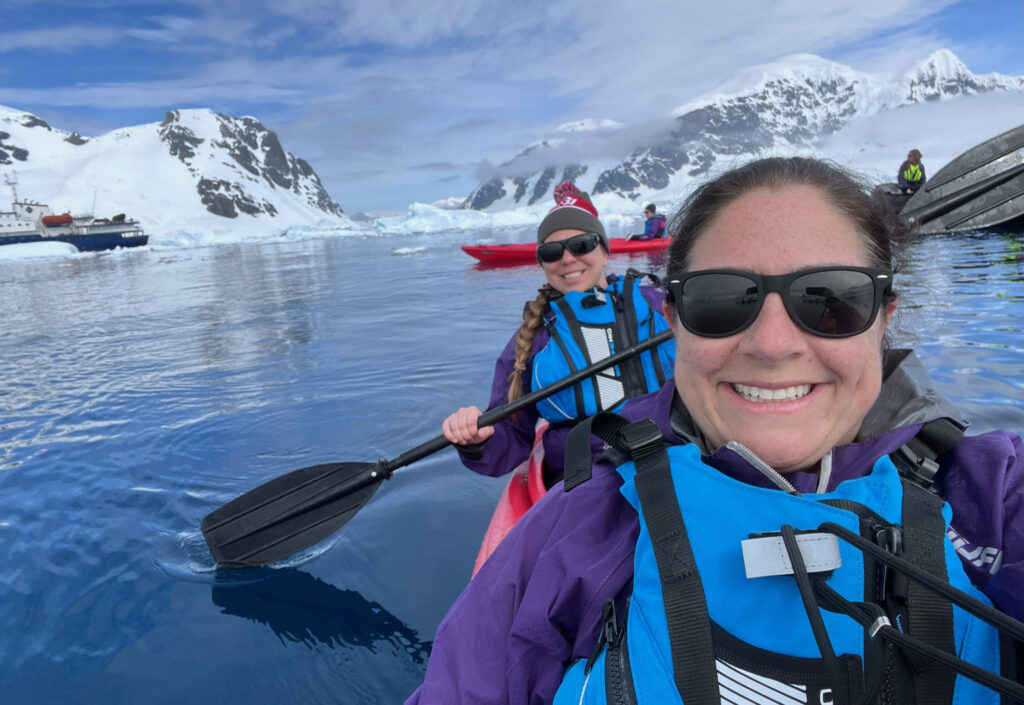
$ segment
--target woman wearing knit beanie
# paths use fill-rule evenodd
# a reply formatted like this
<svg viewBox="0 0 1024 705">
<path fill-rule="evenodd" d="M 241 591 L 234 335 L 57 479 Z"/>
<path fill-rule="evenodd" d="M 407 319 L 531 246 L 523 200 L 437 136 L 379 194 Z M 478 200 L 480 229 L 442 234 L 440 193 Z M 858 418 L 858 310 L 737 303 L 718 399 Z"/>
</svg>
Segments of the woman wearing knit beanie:
<svg viewBox="0 0 1024 705">
<path fill-rule="evenodd" d="M 589 196 L 567 180 L 554 188 L 555 205 L 538 226 L 537 260 L 546 280 L 537 297 L 525 305 L 522 324 L 497 360 L 489 407 L 494 408 L 556 381 L 668 327 L 661 313 L 663 294 L 658 287 L 639 284 L 644 276 L 630 270 L 625 277 L 604 273 L 609 253 L 608 237 Z M 463 464 L 479 473 L 496 477 L 510 472 L 531 454 L 536 424 L 543 418 L 550 424 L 543 436 L 545 485 L 550 486 L 562 478 L 565 440 L 573 423 L 596 412 L 618 408 L 628 398 L 657 390 L 672 374 L 674 355 L 672 345 L 664 344 L 612 370 L 608 370 L 490 427 L 476 428 L 481 411 L 475 406 L 461 408 L 443 421 L 443 434 L 457 447 Z"/>
</svg>

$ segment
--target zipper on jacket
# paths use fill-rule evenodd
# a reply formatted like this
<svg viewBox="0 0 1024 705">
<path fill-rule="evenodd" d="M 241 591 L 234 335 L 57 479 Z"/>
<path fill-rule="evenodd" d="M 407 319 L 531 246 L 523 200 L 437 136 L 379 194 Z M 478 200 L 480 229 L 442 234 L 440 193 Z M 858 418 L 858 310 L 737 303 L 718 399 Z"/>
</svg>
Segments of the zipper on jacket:
<svg viewBox="0 0 1024 705">
<path fill-rule="evenodd" d="M 618 626 L 615 611 L 614 599 L 610 598 L 604 602 L 602 609 L 602 615 L 601 630 L 598 639 L 587 660 L 585 668 L 585 673 L 591 670 L 603 647 L 611 643 L 618 635 Z"/>
<path fill-rule="evenodd" d="M 616 617 L 613 599 L 609 599 L 605 604 L 603 614 L 604 620 L 601 639 L 607 646 L 605 657 L 605 685 L 607 704 L 612 705 L 638 705 L 632 679 L 627 647 L 627 631 L 624 624 L 620 625 Z"/>
<path fill-rule="evenodd" d="M 778 472 L 748 448 L 742 444 L 736 441 L 730 441 L 726 443 L 726 447 L 741 456 L 770 480 L 778 487 L 788 493 L 797 496 L 802 496 L 800 492 L 787 480 Z"/>
<path fill-rule="evenodd" d="M 898 605 L 906 602 L 906 588 L 899 585 L 899 574 L 883 562 L 876 569 L 876 601 L 889 617 L 891 622 L 899 628 L 900 622 L 899 617 L 902 611 Z M 880 705 L 896 705 L 899 701 L 897 651 L 893 643 L 887 641 L 884 648 L 884 665 L 879 694 Z M 903 530 L 900 525 L 878 522 L 870 525 L 869 532 L 875 543 L 892 555 L 897 556 L 903 554 Z"/>
</svg>

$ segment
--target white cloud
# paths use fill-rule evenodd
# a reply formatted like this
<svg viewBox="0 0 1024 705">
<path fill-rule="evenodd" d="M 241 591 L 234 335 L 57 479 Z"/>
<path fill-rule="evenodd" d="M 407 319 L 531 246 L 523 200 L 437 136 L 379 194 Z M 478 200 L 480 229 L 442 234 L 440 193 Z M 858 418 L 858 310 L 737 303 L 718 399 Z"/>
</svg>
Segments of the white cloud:
<svg viewBox="0 0 1024 705">
<path fill-rule="evenodd" d="M 676 0 L 563 0 L 559 2 L 484 0 L 449 0 L 444 3 L 401 0 L 246 0 L 196 1 L 186 5 L 146 4 L 131 19 L 100 26 L 104 14 L 67 17 L 67 28 L 23 30 L 4 35 L 8 59 L 61 36 L 98 44 L 92 37 L 116 38 L 152 57 L 150 70 L 104 76 L 104 81 L 78 79 L 77 62 L 89 62 L 92 51 L 81 45 L 54 74 L 55 86 L 0 86 L 0 103 L 45 113 L 45 109 L 100 111 L 151 108 L 157 121 L 165 110 L 185 105 L 254 116 L 279 133 L 288 149 L 310 160 L 333 193 L 354 186 L 331 180 L 331 174 L 380 173 L 380 182 L 354 185 L 381 193 L 385 179 L 422 183 L 424 202 L 451 195 L 411 167 L 423 163 L 500 164 L 561 123 L 580 118 L 613 118 L 629 125 L 620 139 L 667 117 L 673 108 L 708 91 L 744 67 L 798 52 L 816 53 L 865 71 L 896 70 L 940 47 L 981 44 L 985 38 L 944 36 L 931 20 L 954 0 L 782 0 L 775 2 Z M 598 147 L 605 153 L 627 148 L 606 138 Z M 462 183 L 472 189 L 472 167 L 465 166 Z"/>
<path fill-rule="evenodd" d="M 0 54 L 13 52 L 26 49 L 35 49 L 63 54 L 67 54 L 82 48 L 109 46 L 111 42 L 118 40 L 121 34 L 116 28 L 80 26 L 65 26 L 40 29 L 4 31 L 3 41 L 0 45 Z"/>
<path fill-rule="evenodd" d="M 920 150 L 929 176 L 934 176 L 940 168 L 964 151 L 1019 125 L 1024 114 L 1024 94 L 993 93 L 952 100 L 914 105 L 861 118 L 846 125 L 843 130 L 820 141 L 818 146 L 823 155 L 861 171 L 878 182 L 895 181 L 897 170 L 905 152 L 913 147 Z M 924 123 L 929 126 L 927 131 L 919 129 Z"/>
</svg>

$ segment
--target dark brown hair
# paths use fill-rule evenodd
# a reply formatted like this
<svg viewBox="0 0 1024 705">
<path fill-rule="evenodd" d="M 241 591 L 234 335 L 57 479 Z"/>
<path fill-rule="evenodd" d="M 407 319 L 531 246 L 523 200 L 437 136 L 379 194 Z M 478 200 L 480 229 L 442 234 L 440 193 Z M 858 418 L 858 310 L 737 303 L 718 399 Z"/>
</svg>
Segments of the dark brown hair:
<svg viewBox="0 0 1024 705">
<path fill-rule="evenodd" d="M 885 195 L 873 192 L 872 187 L 858 177 L 830 162 L 802 157 L 760 159 L 731 170 L 700 186 L 690 195 L 672 218 L 668 228 L 673 241 L 669 249 L 667 269 L 669 276 L 687 271 L 692 248 L 697 239 L 726 206 L 749 191 L 759 188 L 777 188 L 793 185 L 804 185 L 818 189 L 828 201 L 849 219 L 861 235 L 872 266 L 900 271 L 903 263 L 903 246 L 912 232 L 911 227 L 901 220 Z"/>
<path fill-rule="evenodd" d="M 741 196 L 757 188 L 778 188 L 794 185 L 804 185 L 818 189 L 830 203 L 849 219 L 860 234 L 868 255 L 870 266 L 901 271 L 904 265 L 904 249 L 914 232 L 914 227 L 900 219 L 888 196 L 875 189 L 862 178 L 830 162 L 803 157 L 777 158 L 758 159 L 726 172 L 697 188 L 674 215 L 669 226 L 672 243 L 668 251 L 667 278 L 688 271 L 693 246 L 698 238 L 725 207 Z M 898 299 L 898 291 L 889 289 L 884 303 L 889 303 Z M 883 351 L 892 348 L 888 331 L 882 345 Z"/>
</svg>

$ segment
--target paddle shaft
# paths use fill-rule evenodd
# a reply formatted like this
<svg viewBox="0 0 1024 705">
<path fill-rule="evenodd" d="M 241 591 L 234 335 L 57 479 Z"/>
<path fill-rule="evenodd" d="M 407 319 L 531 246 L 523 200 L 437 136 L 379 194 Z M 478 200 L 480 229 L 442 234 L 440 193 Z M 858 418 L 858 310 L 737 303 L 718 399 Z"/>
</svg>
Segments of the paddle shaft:
<svg viewBox="0 0 1024 705">
<path fill-rule="evenodd" d="M 600 372 L 672 339 L 672 330 L 667 330 L 573 373 L 557 382 L 525 395 L 513 401 L 485 412 L 479 418 L 477 424 L 478 428 L 491 426 L 519 411 L 580 382 Z M 403 453 L 393 460 L 380 460 L 378 464 L 388 478 L 394 470 L 408 465 L 447 447 L 451 442 L 442 434 Z"/>
<path fill-rule="evenodd" d="M 557 382 L 525 395 L 513 401 L 482 414 L 477 421 L 478 428 L 491 426 L 516 412 L 643 352 L 672 339 L 672 330 L 666 330 L 648 339 L 575 372 Z M 393 472 L 435 453 L 452 444 L 446 436 L 442 434 L 405 452 L 393 459 L 382 459 L 373 467 L 366 472 L 332 488 L 330 492 L 307 505 L 295 509 L 291 514 L 297 514 L 333 501 L 338 498 L 354 493 L 368 486 L 390 478 Z"/>
<path fill-rule="evenodd" d="M 919 207 L 909 212 L 901 212 L 901 217 L 914 219 L 918 224 L 924 224 L 950 211 L 1024 172 L 1024 164 L 1019 164 L 1011 168 L 982 180 L 972 185 L 955 191 L 924 206 Z"/>
<path fill-rule="evenodd" d="M 394 471 L 451 445 L 443 434 L 390 460 L 382 459 L 375 463 L 345 463 L 327 464 L 300 469 L 258 487 L 208 515 L 203 520 L 202 530 L 216 560 L 229 567 L 265 565 L 290 555 L 324 538 L 338 529 L 354 515 L 382 481 L 390 478 Z M 480 415 L 478 428 L 492 425 L 524 408 L 671 339 L 672 331 L 665 331 L 576 372 L 555 383 Z"/>
</svg>

